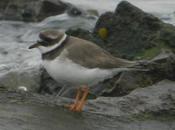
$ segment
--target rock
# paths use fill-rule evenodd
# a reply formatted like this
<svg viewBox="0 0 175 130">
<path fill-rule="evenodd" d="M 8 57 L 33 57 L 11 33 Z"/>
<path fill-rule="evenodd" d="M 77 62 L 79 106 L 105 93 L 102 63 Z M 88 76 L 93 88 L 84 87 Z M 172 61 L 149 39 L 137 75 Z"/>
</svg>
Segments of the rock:
<svg viewBox="0 0 175 130">
<path fill-rule="evenodd" d="M 167 95 L 167 91 L 162 91 L 158 94 L 156 90 L 150 93 L 147 89 L 145 93 L 143 90 L 139 90 L 133 94 L 120 100 L 119 99 L 113 98 L 105 98 L 103 103 L 101 100 L 103 98 L 93 101 L 89 101 L 93 103 L 88 103 L 86 109 L 81 113 L 77 113 L 71 112 L 62 107 L 62 106 L 71 102 L 71 99 L 61 98 L 62 97 L 57 98 L 53 96 L 46 96 L 36 94 L 26 93 L 18 93 L 6 91 L 0 91 L 0 129 L 3 130 L 11 129 L 16 130 L 24 130 L 28 129 L 35 130 L 50 130 L 48 129 L 57 130 L 55 129 L 64 130 L 117 130 L 115 129 L 127 130 L 131 128 L 135 130 L 142 130 L 140 129 L 149 130 L 174 130 L 175 127 L 174 114 L 170 115 L 165 115 L 165 112 L 154 116 L 148 115 L 148 113 L 141 114 L 136 116 L 132 110 L 136 110 L 140 111 L 143 107 L 145 108 L 152 108 L 154 112 L 154 105 L 156 104 L 161 107 L 159 110 L 166 110 L 163 108 L 167 107 L 166 111 L 170 108 L 173 108 L 172 103 L 174 99 L 174 94 L 172 90 L 174 90 L 172 87 L 168 86 L 169 91 L 169 95 Z M 119 108 L 122 112 L 131 110 L 131 116 L 116 116 L 118 113 Z M 139 95 L 138 92 L 139 91 L 143 94 L 149 94 L 149 96 Z M 95 109 L 101 114 L 95 114 L 97 113 L 91 109 Z M 115 109 L 115 114 L 113 114 L 114 111 L 109 112 L 108 110 L 112 110 Z M 162 99 L 158 99 L 158 95 L 160 95 Z M 155 89 L 153 88 L 149 88 L 150 91 Z M 131 107 L 130 104 L 133 102 L 134 103 Z M 105 102 L 108 105 L 104 106 Z M 101 110 L 102 106 L 105 109 Z M 159 86 L 158 89 L 162 90 Z M 91 105 L 95 103 L 95 106 Z M 111 108 L 107 109 L 104 107 Z M 173 98 L 170 100 L 171 96 Z M 114 104 L 110 102 L 113 101 Z M 120 103 L 116 105 L 115 103 Z M 164 102 L 164 106 L 162 106 Z M 128 104 L 129 106 L 127 110 Z M 97 106 L 98 108 L 94 108 Z M 97 109 L 100 108 L 99 111 Z M 172 112 L 172 110 L 169 111 Z"/>
<path fill-rule="evenodd" d="M 122 97 L 98 97 L 97 99 L 93 100 L 89 100 L 85 107 L 84 111 L 89 113 L 98 114 L 106 115 L 115 117 L 123 117 L 135 119 L 140 119 L 149 120 L 162 118 L 167 119 L 174 119 L 175 106 L 174 101 L 175 103 L 175 82 L 173 81 L 168 80 L 164 80 L 160 82 L 148 87 L 144 88 L 139 88 L 127 95 Z M 23 103 L 28 104 L 41 104 L 49 106 L 61 106 L 67 103 L 70 103 L 72 100 L 66 98 L 62 98 L 62 97 L 57 98 L 54 96 L 45 96 L 36 94 L 26 93 L 15 93 L 10 91 L 6 92 L 7 91 L 4 92 L 0 91 L 0 97 L 4 97 L 0 99 L 0 103 L 15 103 L 19 104 Z"/>
<path fill-rule="evenodd" d="M 23 9 L 22 16 L 22 20 L 26 22 L 30 22 L 32 19 L 35 20 L 37 19 L 33 18 L 35 14 L 35 12 L 31 9 L 25 9 L 24 11 Z"/>
<path fill-rule="evenodd" d="M 122 2 L 118 4 L 118 6 L 115 11 L 116 12 L 107 12 L 101 15 L 96 24 L 94 31 L 94 32 L 97 36 L 98 34 L 99 29 L 104 28 L 105 28 L 109 31 L 109 35 L 102 46 L 108 49 L 112 54 L 116 55 L 120 54 L 122 57 L 130 59 L 134 59 L 138 58 L 145 59 L 145 58 L 150 59 L 154 57 L 158 54 L 160 53 L 163 48 L 170 49 L 170 47 L 173 52 L 174 50 L 174 45 L 175 45 L 173 40 L 175 35 L 175 27 L 172 25 L 165 23 L 164 24 L 161 20 L 154 16 L 145 12 L 126 1 L 122 1 Z"/>
<path fill-rule="evenodd" d="M 60 90 L 61 90 L 62 86 L 63 85 L 58 84 L 55 80 L 52 79 L 44 68 L 42 68 L 41 75 L 41 80 L 40 84 L 41 82 L 40 87 L 38 91 L 38 92 L 42 94 L 46 94 L 57 95 Z"/>
<path fill-rule="evenodd" d="M 139 88 L 130 93 L 129 95 L 121 97 L 112 97 L 114 98 L 106 97 L 100 97 L 95 100 L 90 101 L 86 109 L 90 110 L 96 113 L 102 113 L 106 115 L 121 116 L 127 116 L 127 117 L 132 115 L 132 117 L 134 116 L 138 118 L 138 117 L 145 120 L 146 119 L 151 119 L 158 118 L 162 116 L 168 117 L 169 116 L 174 117 L 175 115 L 175 82 L 167 80 L 164 80 L 160 82 L 151 86 L 144 88 Z"/>
<path fill-rule="evenodd" d="M 68 5 L 61 1 L 55 1 L 51 0 L 53 1 L 49 0 L 45 0 L 43 1 L 39 1 L 42 2 L 41 5 L 40 10 L 38 14 L 39 19 L 42 20 L 47 17 L 60 14 L 64 13 L 68 7 Z"/>
<path fill-rule="evenodd" d="M 87 40 L 96 42 L 95 41 L 97 40 L 90 31 L 78 28 L 79 29 L 68 29 L 66 32 L 66 34 L 77 37 Z"/>
<path fill-rule="evenodd" d="M 0 19 L 7 20 L 16 20 L 29 22 L 34 21 L 34 22 L 39 21 L 41 21 L 46 18 L 50 16 L 62 14 L 68 10 L 70 14 L 75 15 L 73 16 L 77 15 L 76 16 L 81 14 L 81 12 L 79 9 L 72 5 L 68 3 L 63 2 L 60 0 L 24 0 L 26 1 L 20 0 L 12 0 L 8 1 L 4 0 L 1 0 L 0 3 L 0 15 Z"/>
<path fill-rule="evenodd" d="M 41 72 L 39 66 L 35 66 L 35 67 L 28 68 L 24 68 L 9 70 L 10 71 L 6 70 L 5 69 L 4 74 L 2 70 L 1 69 L 0 82 L 0 86 L 5 89 L 11 91 L 9 90 L 18 91 L 19 87 L 22 87 L 20 86 L 26 87 L 27 91 L 36 92 L 37 92 L 39 88 Z"/>
<path fill-rule="evenodd" d="M 101 85 L 106 86 L 103 91 L 101 91 L 100 95 L 102 95 L 106 97 L 114 97 L 123 96 L 128 94 L 132 91 L 138 88 L 146 87 L 153 84 L 154 83 L 160 80 L 156 78 L 153 73 L 145 71 L 138 71 L 137 70 L 133 71 L 124 72 L 119 76 L 121 77 L 116 76 L 111 79 L 107 79 L 109 80 Z"/>
<path fill-rule="evenodd" d="M 99 17 L 99 12 L 97 10 L 93 9 L 88 9 L 87 12 L 90 16 L 91 15 Z"/>
<path fill-rule="evenodd" d="M 78 16 L 82 15 L 83 11 L 79 9 L 74 6 L 71 7 L 71 5 L 67 11 L 67 14 L 71 16 Z"/>
</svg>

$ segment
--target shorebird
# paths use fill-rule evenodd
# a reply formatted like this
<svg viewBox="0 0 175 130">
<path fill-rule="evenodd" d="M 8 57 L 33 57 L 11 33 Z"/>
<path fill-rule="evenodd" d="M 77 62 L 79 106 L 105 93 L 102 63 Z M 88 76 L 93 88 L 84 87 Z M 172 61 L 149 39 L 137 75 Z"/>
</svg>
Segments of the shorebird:
<svg viewBox="0 0 175 130">
<path fill-rule="evenodd" d="M 43 64 L 45 68 L 51 77 L 58 82 L 64 84 L 68 86 L 77 88 L 77 92 L 74 103 L 70 104 L 71 105 L 66 105 L 70 110 L 79 112 L 82 111 L 84 106 L 86 102 L 89 91 L 89 87 L 90 87 L 108 78 L 110 78 L 119 73 L 128 69 L 136 64 L 136 62 L 123 59 L 112 56 L 111 54 L 92 42 L 68 35 L 62 32 L 57 31 L 53 30 L 48 30 L 40 33 L 39 36 L 40 40 L 38 40 L 35 44 L 30 46 L 29 49 L 35 48 L 39 49 L 42 55 Z"/>
</svg>

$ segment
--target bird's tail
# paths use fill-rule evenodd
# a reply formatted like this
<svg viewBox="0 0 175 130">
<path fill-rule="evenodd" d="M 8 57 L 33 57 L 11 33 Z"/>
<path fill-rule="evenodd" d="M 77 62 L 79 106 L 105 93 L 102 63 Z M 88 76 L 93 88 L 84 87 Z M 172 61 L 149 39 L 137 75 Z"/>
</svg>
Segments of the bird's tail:
<svg viewBox="0 0 175 130">
<path fill-rule="evenodd" d="M 142 61 L 137 61 L 132 65 L 128 67 L 129 70 L 142 71 L 149 71 L 148 64 L 149 66 L 149 61 L 145 60 L 140 60 Z"/>
</svg>

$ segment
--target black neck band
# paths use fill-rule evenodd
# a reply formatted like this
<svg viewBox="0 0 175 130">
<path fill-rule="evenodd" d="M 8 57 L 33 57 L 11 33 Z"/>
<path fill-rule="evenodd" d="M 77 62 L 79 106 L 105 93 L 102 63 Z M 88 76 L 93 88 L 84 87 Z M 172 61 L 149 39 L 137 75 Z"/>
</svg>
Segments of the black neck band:
<svg viewBox="0 0 175 130">
<path fill-rule="evenodd" d="M 61 45 L 52 50 L 42 54 L 42 58 L 43 60 L 45 56 L 46 57 L 51 54 L 53 54 L 60 50 L 60 49 L 64 48 L 64 47 L 69 39 L 69 36 L 66 36 L 65 40 L 61 43 Z"/>
</svg>

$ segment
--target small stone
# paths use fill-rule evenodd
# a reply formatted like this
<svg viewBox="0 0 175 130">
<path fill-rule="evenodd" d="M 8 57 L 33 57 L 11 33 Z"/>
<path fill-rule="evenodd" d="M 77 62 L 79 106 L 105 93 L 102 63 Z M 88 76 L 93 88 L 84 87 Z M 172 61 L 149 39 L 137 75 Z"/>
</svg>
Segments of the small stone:
<svg viewBox="0 0 175 130">
<path fill-rule="evenodd" d="M 23 86 L 19 86 L 17 89 L 17 91 L 22 92 L 27 92 L 28 91 L 27 87 Z"/>
</svg>

